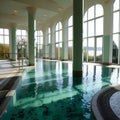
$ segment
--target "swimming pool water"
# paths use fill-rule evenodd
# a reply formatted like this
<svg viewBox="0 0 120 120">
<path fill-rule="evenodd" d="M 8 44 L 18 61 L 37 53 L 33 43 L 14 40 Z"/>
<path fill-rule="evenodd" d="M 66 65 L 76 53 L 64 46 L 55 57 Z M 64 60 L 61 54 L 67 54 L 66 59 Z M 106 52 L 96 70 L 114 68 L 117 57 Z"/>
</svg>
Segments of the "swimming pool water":
<svg viewBox="0 0 120 120">
<path fill-rule="evenodd" d="M 38 60 L 35 67 L 30 67 L 25 69 L 23 73 L 22 78 L 19 83 L 16 89 L 16 92 L 10 102 L 6 110 L 2 116 L 1 115 L 0 120 L 94 120 L 94 118 L 91 111 L 91 101 L 92 97 L 96 92 L 105 87 L 111 85 L 120 83 L 119 78 L 119 68 L 109 68 L 104 66 L 92 64 L 84 63 L 83 66 L 83 77 L 79 78 L 73 78 L 72 75 L 72 62 L 50 61 L 42 60 Z"/>
</svg>

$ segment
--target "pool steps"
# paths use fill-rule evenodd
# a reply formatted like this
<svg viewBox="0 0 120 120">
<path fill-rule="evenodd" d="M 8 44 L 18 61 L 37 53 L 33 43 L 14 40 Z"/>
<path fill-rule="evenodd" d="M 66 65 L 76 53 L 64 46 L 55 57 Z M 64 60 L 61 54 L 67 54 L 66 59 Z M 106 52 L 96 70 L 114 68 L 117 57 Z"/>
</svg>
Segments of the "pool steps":
<svg viewBox="0 0 120 120">
<path fill-rule="evenodd" d="M 120 85 L 116 85 L 118 86 L 109 86 L 99 91 L 93 96 L 91 104 L 92 111 L 96 119 L 97 120 L 119 120 L 119 119 L 116 114 L 112 111 L 110 104 L 110 99 L 113 94 L 119 91 L 120 91 Z"/>
</svg>

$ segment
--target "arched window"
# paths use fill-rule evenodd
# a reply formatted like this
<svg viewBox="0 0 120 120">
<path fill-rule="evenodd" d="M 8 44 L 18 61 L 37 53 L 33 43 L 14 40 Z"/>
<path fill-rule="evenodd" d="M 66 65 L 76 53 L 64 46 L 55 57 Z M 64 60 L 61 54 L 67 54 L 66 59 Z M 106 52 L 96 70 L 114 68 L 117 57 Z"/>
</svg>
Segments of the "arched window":
<svg viewBox="0 0 120 120">
<path fill-rule="evenodd" d="M 71 60 L 72 60 L 73 56 L 73 16 L 71 16 L 68 20 L 68 59 Z"/>
<path fill-rule="evenodd" d="M 97 4 L 89 8 L 86 12 L 84 16 L 83 31 L 83 59 L 84 57 L 83 61 L 87 61 L 100 62 L 102 61 L 102 48 L 103 32 L 103 7 L 101 5 Z"/>
<path fill-rule="evenodd" d="M 55 33 L 56 41 L 55 39 L 56 47 L 56 58 L 58 59 L 62 59 L 62 26 L 61 22 L 58 22 L 56 25 L 55 29 Z"/>
<path fill-rule="evenodd" d="M 8 59 L 9 57 L 9 48 L 10 50 L 9 45 L 9 29 L 0 28 L 0 59 Z"/>
<path fill-rule="evenodd" d="M 120 51 L 119 53 L 120 45 L 120 1 L 119 0 L 115 0 L 114 4 L 113 5 L 113 49 L 112 62 L 115 63 L 120 64 Z"/>
<path fill-rule="evenodd" d="M 35 37 L 36 51 L 36 57 L 39 58 L 43 57 L 43 33 L 40 29 L 39 31 L 35 31 Z"/>
</svg>

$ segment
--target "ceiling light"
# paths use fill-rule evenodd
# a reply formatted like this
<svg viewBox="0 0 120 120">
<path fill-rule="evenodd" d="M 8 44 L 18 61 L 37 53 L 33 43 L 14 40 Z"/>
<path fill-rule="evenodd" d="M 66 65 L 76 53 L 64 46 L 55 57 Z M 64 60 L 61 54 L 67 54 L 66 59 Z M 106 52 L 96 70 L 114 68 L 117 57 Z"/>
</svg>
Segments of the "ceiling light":
<svg viewBox="0 0 120 120">
<path fill-rule="evenodd" d="M 60 7 L 59 6 L 58 11 L 62 11 L 64 9 Z"/>
<path fill-rule="evenodd" d="M 45 14 L 43 16 L 45 17 L 49 15 Z"/>
<path fill-rule="evenodd" d="M 17 8 L 16 10 L 15 8 L 12 12 L 13 15 L 16 15 L 18 12 Z"/>
</svg>

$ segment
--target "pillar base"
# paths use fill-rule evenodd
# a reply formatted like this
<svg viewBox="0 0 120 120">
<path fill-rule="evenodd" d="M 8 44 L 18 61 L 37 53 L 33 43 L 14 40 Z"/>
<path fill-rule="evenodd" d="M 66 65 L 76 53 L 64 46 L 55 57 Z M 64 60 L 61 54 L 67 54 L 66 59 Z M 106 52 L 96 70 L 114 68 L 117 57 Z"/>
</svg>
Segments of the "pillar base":
<svg viewBox="0 0 120 120">
<path fill-rule="evenodd" d="M 12 61 L 16 61 L 16 59 L 9 58 L 11 59 L 8 60 Z"/>
<path fill-rule="evenodd" d="M 82 71 L 73 71 L 73 77 L 82 77 Z"/>
<path fill-rule="evenodd" d="M 43 59 L 49 59 L 49 57 L 43 57 Z"/>
<path fill-rule="evenodd" d="M 54 58 L 50 58 L 50 60 L 57 60 Z"/>
<path fill-rule="evenodd" d="M 34 64 L 29 64 L 29 66 L 34 66 Z"/>
<path fill-rule="evenodd" d="M 108 65 L 112 65 L 112 63 L 109 63 L 105 62 L 101 64 L 105 65 L 108 66 Z"/>
<path fill-rule="evenodd" d="M 63 59 L 60 61 L 68 61 L 68 59 Z"/>
</svg>

